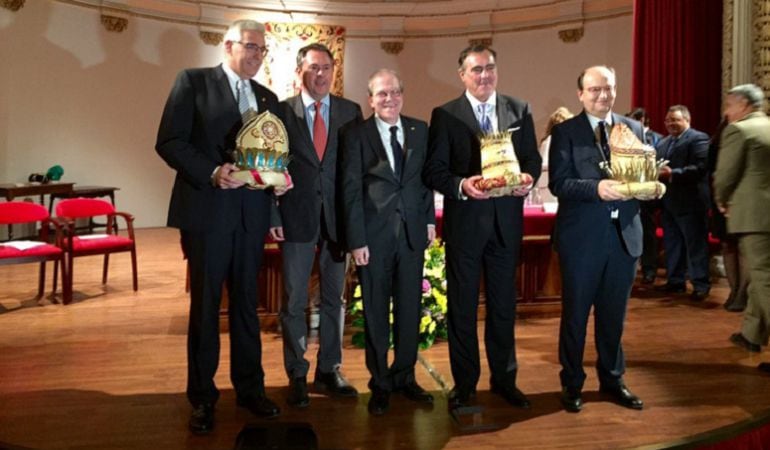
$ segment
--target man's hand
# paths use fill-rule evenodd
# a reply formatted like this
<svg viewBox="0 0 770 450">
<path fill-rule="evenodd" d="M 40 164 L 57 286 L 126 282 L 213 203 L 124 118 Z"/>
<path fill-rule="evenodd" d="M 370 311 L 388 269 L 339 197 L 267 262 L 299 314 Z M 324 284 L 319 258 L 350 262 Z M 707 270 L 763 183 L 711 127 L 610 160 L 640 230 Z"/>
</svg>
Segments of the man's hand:
<svg viewBox="0 0 770 450">
<path fill-rule="evenodd" d="M 602 200 L 607 201 L 618 201 L 627 200 L 631 198 L 613 189 L 613 186 L 620 185 L 622 184 L 622 182 L 608 179 L 605 179 L 600 181 L 597 188 L 598 194 Z"/>
<path fill-rule="evenodd" d="M 720 204 L 718 205 L 718 209 L 725 217 L 729 217 L 729 207 L 725 204 Z"/>
<path fill-rule="evenodd" d="M 293 188 L 293 183 L 292 185 L 282 186 L 278 186 L 274 187 L 274 192 L 276 196 L 281 196 L 283 195 L 291 189 Z"/>
<path fill-rule="evenodd" d="M 463 180 L 461 188 L 464 194 L 471 198 L 480 200 L 489 198 L 489 193 L 480 190 L 475 187 L 475 182 L 484 178 L 480 175 L 474 175 Z"/>
<path fill-rule="evenodd" d="M 672 170 L 670 166 L 667 165 L 662 167 L 659 170 L 659 180 L 664 182 L 669 181 L 670 181 L 672 173 Z"/>
<path fill-rule="evenodd" d="M 282 227 L 271 227 L 269 230 L 270 237 L 275 241 L 280 242 L 285 240 L 285 239 Z"/>
<path fill-rule="evenodd" d="M 223 189 L 235 189 L 243 186 L 246 183 L 231 176 L 231 173 L 237 171 L 236 167 L 230 163 L 225 163 L 218 168 L 215 172 L 213 182 L 214 186 Z"/>
<path fill-rule="evenodd" d="M 513 195 L 518 197 L 522 197 L 526 196 L 530 192 L 533 187 L 533 183 L 534 179 L 530 174 L 526 173 L 522 173 L 519 180 L 523 182 L 522 186 L 518 187 L 513 190 Z"/>
<path fill-rule="evenodd" d="M 435 225 L 429 224 L 427 227 L 427 244 L 429 245 L 435 240 L 436 236 L 436 229 Z"/>
<path fill-rule="evenodd" d="M 370 257 L 368 246 L 365 246 L 360 248 L 354 249 L 351 252 L 353 256 L 356 266 L 364 266 L 368 265 L 369 259 L 369 255 Z"/>
</svg>

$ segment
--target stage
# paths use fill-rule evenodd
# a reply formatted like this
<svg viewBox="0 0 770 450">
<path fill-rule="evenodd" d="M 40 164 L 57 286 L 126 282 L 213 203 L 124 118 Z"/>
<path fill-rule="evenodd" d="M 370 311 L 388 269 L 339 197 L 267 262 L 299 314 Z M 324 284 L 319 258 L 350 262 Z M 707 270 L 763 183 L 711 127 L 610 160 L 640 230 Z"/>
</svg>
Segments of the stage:
<svg viewBox="0 0 770 450">
<path fill-rule="evenodd" d="M 439 343 L 423 353 L 416 369 L 419 383 L 435 395 L 437 403 L 429 410 L 394 394 L 390 410 L 384 417 L 371 417 L 365 408 L 369 397 L 363 350 L 346 345 L 342 370 L 362 394 L 357 400 L 332 399 L 311 393 L 311 406 L 301 411 L 286 406 L 287 383 L 283 369 L 280 334 L 262 333 L 268 396 L 279 404 L 283 412 L 276 421 L 263 422 L 237 407 L 229 381 L 228 338 L 222 333 L 222 354 L 217 383 L 222 392 L 217 408 L 217 425 L 211 436 L 192 436 L 186 427 L 190 409 L 185 396 L 186 361 L 185 352 L 188 300 L 184 290 L 185 270 L 175 229 L 145 229 L 137 231 L 139 292 L 132 292 L 128 255 L 113 255 L 107 287 L 101 285 L 101 258 L 80 258 L 76 267 L 73 304 L 36 305 L 36 265 L 0 266 L 0 448 L 110 448 L 231 449 L 244 424 L 311 423 L 322 449 L 430 449 L 453 448 L 494 449 L 593 449 L 664 448 L 726 433 L 724 429 L 766 419 L 770 410 L 770 376 L 756 370 L 757 363 L 770 360 L 766 353 L 750 354 L 729 344 L 728 336 L 738 329 L 742 315 L 725 311 L 721 306 L 727 296 L 726 280 L 718 280 L 708 301 L 696 304 L 685 296 L 669 298 L 639 287 L 630 301 L 624 343 L 627 365 L 626 384 L 645 401 L 644 411 L 626 410 L 598 396 L 591 323 L 589 327 L 586 364 L 585 408 L 580 414 L 569 414 L 560 409 L 557 346 L 559 317 L 531 317 L 517 321 L 516 332 L 520 388 L 532 399 L 532 410 L 516 410 L 488 391 L 488 372 L 484 362 L 477 400 L 484 412 L 458 425 L 446 411 L 446 390 L 452 386 L 446 343 Z M 317 342 L 311 341 L 308 353 L 313 373 Z"/>
</svg>

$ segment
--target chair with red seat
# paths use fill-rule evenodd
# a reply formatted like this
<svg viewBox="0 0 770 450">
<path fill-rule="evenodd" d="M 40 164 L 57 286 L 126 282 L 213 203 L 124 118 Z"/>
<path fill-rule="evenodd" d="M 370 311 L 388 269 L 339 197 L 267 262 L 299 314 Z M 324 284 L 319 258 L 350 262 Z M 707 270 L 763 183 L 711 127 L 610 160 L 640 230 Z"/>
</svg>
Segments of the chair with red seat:
<svg viewBox="0 0 770 450">
<path fill-rule="evenodd" d="M 74 198 L 60 201 L 56 206 L 56 216 L 64 225 L 63 247 L 67 255 L 67 262 L 69 282 L 68 287 L 72 288 L 73 268 L 73 258 L 81 256 L 98 255 L 103 254 L 104 258 L 102 278 L 102 283 L 106 285 L 108 272 L 109 254 L 129 251 L 131 255 L 133 282 L 133 290 L 138 291 L 136 251 L 133 223 L 134 218 L 131 214 L 116 211 L 111 203 L 102 200 L 90 198 Z M 91 219 L 102 216 L 106 216 L 106 234 L 76 235 L 75 219 Z M 126 223 L 127 236 L 118 234 L 116 225 L 117 217 L 121 217 Z"/>
<path fill-rule="evenodd" d="M 39 239 L 32 241 L 22 240 L 9 241 L 0 243 L 0 265 L 31 263 L 40 263 L 37 299 L 43 298 L 47 261 L 54 261 L 53 294 L 55 295 L 57 289 L 58 267 L 60 262 L 62 266 L 63 303 L 68 304 L 71 299 L 71 289 L 68 288 L 67 267 L 64 262 L 64 252 L 61 247 L 61 231 L 57 223 L 51 220 L 45 207 L 35 203 L 10 201 L 10 202 L 0 203 L 0 225 L 8 225 L 31 224 L 40 225 Z M 53 244 L 48 243 L 49 228 L 52 223 L 55 227 L 56 235 Z"/>
</svg>

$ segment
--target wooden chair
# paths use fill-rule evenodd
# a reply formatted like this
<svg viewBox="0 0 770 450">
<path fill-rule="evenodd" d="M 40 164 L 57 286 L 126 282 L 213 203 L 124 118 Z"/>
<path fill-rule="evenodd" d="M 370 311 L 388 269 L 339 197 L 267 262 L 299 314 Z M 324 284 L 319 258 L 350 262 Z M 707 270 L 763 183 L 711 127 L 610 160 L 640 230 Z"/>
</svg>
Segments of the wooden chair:
<svg viewBox="0 0 770 450">
<path fill-rule="evenodd" d="M 62 243 L 61 229 L 57 223 L 51 220 L 47 211 L 42 205 L 28 202 L 12 202 L 0 203 L 0 225 L 28 224 L 33 222 L 36 227 L 40 224 L 40 229 L 37 239 L 32 241 L 26 241 L 17 240 L 0 243 L 0 265 L 35 263 L 40 263 L 37 299 L 43 298 L 46 273 L 46 263 L 54 260 L 53 291 L 54 296 L 57 289 L 58 268 L 60 262 L 62 267 L 63 303 L 68 304 L 71 300 L 71 291 L 69 287 Z M 56 233 L 53 245 L 48 243 L 49 233 L 49 228 L 52 223 L 55 227 Z"/>
<path fill-rule="evenodd" d="M 63 247 L 67 255 L 67 262 L 69 282 L 68 286 L 72 289 L 73 267 L 73 261 L 75 257 L 104 254 L 102 283 L 106 284 L 108 275 L 109 255 L 113 253 L 130 252 L 131 256 L 133 283 L 133 290 L 137 292 L 138 286 L 135 239 L 133 225 L 134 218 L 131 214 L 115 211 L 113 205 L 106 201 L 90 198 L 74 198 L 60 201 L 56 206 L 56 217 L 62 223 L 64 230 Z M 91 219 L 102 216 L 106 216 L 106 234 L 98 234 L 76 235 L 75 219 Z M 118 234 L 116 224 L 117 217 L 121 217 L 126 222 L 127 237 Z"/>
</svg>

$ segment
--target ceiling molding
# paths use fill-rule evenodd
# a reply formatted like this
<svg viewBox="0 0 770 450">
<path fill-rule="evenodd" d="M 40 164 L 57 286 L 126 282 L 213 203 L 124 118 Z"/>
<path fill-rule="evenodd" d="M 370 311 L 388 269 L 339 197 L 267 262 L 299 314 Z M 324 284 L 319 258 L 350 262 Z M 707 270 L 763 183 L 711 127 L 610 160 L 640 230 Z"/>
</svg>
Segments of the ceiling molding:
<svg viewBox="0 0 770 450">
<path fill-rule="evenodd" d="M 264 22 L 318 23 L 345 27 L 348 37 L 367 38 L 396 38 L 401 39 L 430 37 L 487 35 L 543 28 L 573 29 L 581 27 L 583 23 L 633 14 L 633 0 L 497 0 L 396 1 L 369 2 L 364 1 L 216 0 L 53 0 L 60 2 L 98 10 L 105 14 L 118 14 L 176 23 L 196 25 L 215 30 L 223 30 L 233 21 L 240 18 L 251 18 Z"/>
</svg>

